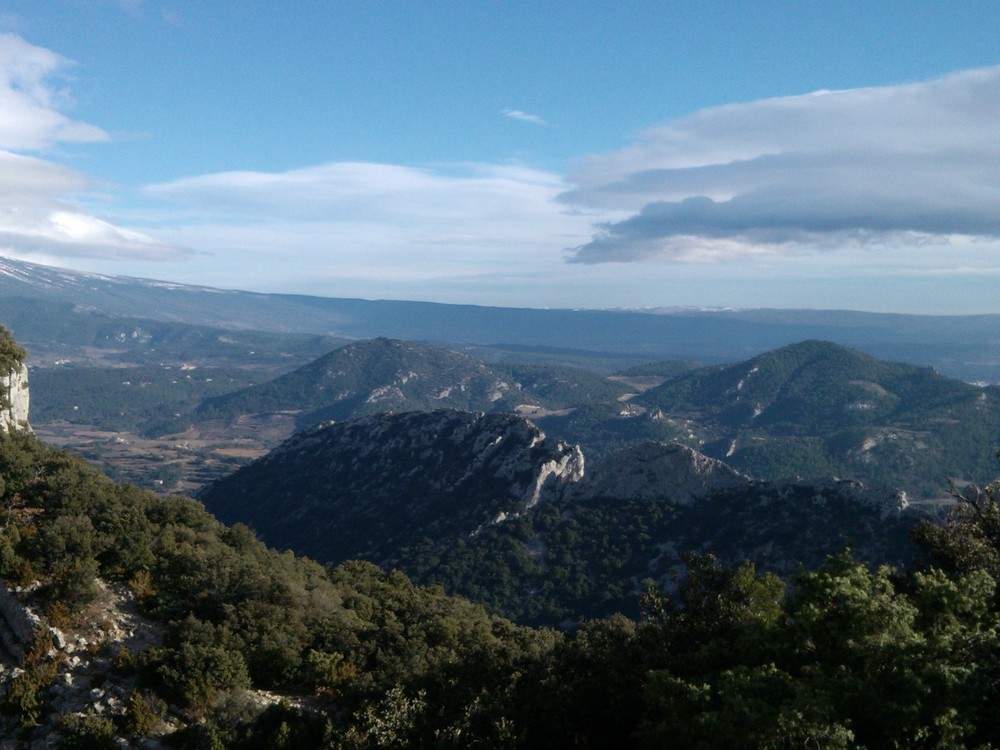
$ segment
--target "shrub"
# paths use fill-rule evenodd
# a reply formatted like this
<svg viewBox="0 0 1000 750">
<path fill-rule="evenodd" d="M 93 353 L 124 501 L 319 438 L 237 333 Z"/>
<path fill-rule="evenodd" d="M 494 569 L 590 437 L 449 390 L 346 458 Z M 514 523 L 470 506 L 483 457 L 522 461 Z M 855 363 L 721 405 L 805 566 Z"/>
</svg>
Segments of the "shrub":
<svg viewBox="0 0 1000 750">
<path fill-rule="evenodd" d="M 145 736 L 151 734 L 161 725 L 166 714 L 167 704 L 151 692 L 141 692 L 137 690 L 131 694 L 127 704 L 124 719 L 125 729 L 134 736 Z"/>
</svg>

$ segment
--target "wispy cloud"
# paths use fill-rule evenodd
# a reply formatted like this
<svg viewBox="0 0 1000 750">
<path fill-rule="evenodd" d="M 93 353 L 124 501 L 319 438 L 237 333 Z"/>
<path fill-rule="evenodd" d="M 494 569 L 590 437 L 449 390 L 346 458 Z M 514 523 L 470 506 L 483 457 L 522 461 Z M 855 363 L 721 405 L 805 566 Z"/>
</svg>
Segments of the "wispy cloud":
<svg viewBox="0 0 1000 750">
<path fill-rule="evenodd" d="M 543 259 L 557 266 L 568 238 L 586 239 L 592 219 L 566 210 L 556 197 L 570 187 L 557 175 L 514 165 L 456 164 L 417 167 L 361 162 L 340 162 L 284 172 L 234 172 L 211 174 L 147 187 L 143 193 L 159 213 L 162 235 L 181 245 L 212 250 L 221 258 L 279 255 L 285 260 L 270 270 L 272 284 L 283 271 L 300 275 L 307 267 L 317 283 L 322 279 L 398 279 L 453 278 L 481 273 L 500 273 L 537 264 Z"/>
<path fill-rule="evenodd" d="M 504 109 L 501 114 L 505 117 L 515 120 L 529 123 L 537 125 L 547 125 L 547 123 L 544 119 L 537 115 L 531 114 L 520 110 Z"/>
<path fill-rule="evenodd" d="M 71 65 L 69 61 L 49 50 L 29 44 L 14 34 L 0 34 L 0 148 L 15 150 L 37 150 L 49 147 L 58 142 L 82 142 L 108 140 L 108 134 L 98 127 L 70 119 L 58 110 L 69 103 L 68 95 L 52 83 L 58 73 Z"/>
<path fill-rule="evenodd" d="M 562 197 L 568 204 L 630 211 L 628 219 L 602 225 L 590 241 L 575 249 L 572 260 L 585 263 L 640 261 L 655 257 L 679 260 L 720 260 L 757 254 L 857 246 L 887 248 L 958 235 L 991 239 L 1000 238 L 1000 186 L 995 175 L 1000 174 L 1000 71 L 1000 67 L 958 73 L 930 81 L 897 86 L 816 93 L 708 109 L 647 131 L 636 143 L 622 150 L 586 158 L 572 178 L 578 187 Z"/>
<path fill-rule="evenodd" d="M 61 143 L 105 141 L 110 137 L 98 127 L 73 120 L 60 111 L 70 103 L 68 95 L 53 82 L 70 62 L 49 50 L 32 45 L 14 34 L 0 34 L 0 251 L 15 256 L 126 258 L 164 259 L 182 257 L 183 251 L 138 232 L 119 227 L 89 214 L 80 204 L 79 195 L 92 186 L 87 177 L 75 171 L 38 157 L 16 152 L 42 152 Z"/>
</svg>

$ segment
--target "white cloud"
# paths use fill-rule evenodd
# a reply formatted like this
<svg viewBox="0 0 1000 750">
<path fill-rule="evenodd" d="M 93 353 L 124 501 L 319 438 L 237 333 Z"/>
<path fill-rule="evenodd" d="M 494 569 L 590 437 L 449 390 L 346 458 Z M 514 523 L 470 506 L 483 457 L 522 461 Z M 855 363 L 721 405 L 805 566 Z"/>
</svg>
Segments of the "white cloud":
<svg viewBox="0 0 1000 750">
<path fill-rule="evenodd" d="M 70 102 L 67 94 L 53 85 L 53 78 L 70 63 L 52 51 L 30 44 L 14 34 L 0 34 L 0 251 L 8 255 L 53 258 L 73 257 L 171 259 L 183 256 L 183 251 L 135 231 L 119 227 L 91 215 L 80 204 L 80 195 L 92 187 L 90 180 L 82 174 L 44 159 L 14 152 L 45 150 L 60 143 L 104 141 L 109 137 L 100 128 L 70 119 L 59 110 Z"/>
<path fill-rule="evenodd" d="M 88 186 L 88 181 L 83 175 L 58 165 L 36 158 L 0 151 L 0 251 L 7 255 L 51 258 L 68 257 L 175 259 L 185 255 L 183 251 L 135 231 L 120 228 L 90 215 L 74 203 L 59 197 L 73 194 Z"/>
<path fill-rule="evenodd" d="M 58 110 L 69 102 L 66 93 L 52 85 L 52 78 L 71 63 L 52 51 L 32 45 L 14 34 L 0 34 L 0 148 L 14 150 L 40 150 L 61 142 L 87 142 L 108 140 L 108 135 L 98 127 L 71 120 Z"/>
<path fill-rule="evenodd" d="M 547 124 L 545 120 L 539 116 L 519 110 L 506 109 L 502 111 L 502 115 L 508 118 L 537 125 L 545 125 Z"/>
<path fill-rule="evenodd" d="M 594 217 L 569 211 L 556 198 L 570 186 L 557 175 L 514 165 L 466 164 L 437 165 L 420 168 L 376 163 L 334 163 L 280 173 L 236 172 L 207 175 L 150 186 L 145 191 L 157 214 L 161 235 L 180 245 L 214 252 L 216 259 L 198 261 L 206 267 L 216 262 L 214 273 L 224 273 L 234 257 L 261 259 L 261 276 L 247 281 L 253 288 L 287 288 L 293 281 L 302 289 L 304 276 L 314 285 L 325 279 L 412 282 L 504 273 L 529 267 L 559 273 L 564 246 L 585 241 Z"/>
<path fill-rule="evenodd" d="M 1000 184 L 995 176 L 1000 173 L 1000 71 L 999 67 L 958 73 L 930 81 L 897 86 L 818 93 L 711 108 L 652 129 L 627 148 L 583 160 L 572 179 L 578 187 L 562 197 L 568 204 L 631 212 L 629 218 L 603 225 L 591 241 L 575 249 L 577 262 L 635 261 L 658 257 L 679 260 L 722 259 L 754 254 L 858 246 L 912 246 L 915 242 L 958 235 L 1000 239 Z"/>
<path fill-rule="evenodd" d="M 284 219 L 295 218 L 305 221 L 355 220 L 367 216 L 407 223 L 485 222 L 504 216 L 513 218 L 524 211 L 548 215 L 567 211 L 552 200 L 569 186 L 557 175 L 521 167 L 485 164 L 454 164 L 420 168 L 388 164 L 356 162 L 338 162 L 284 172 L 231 172 L 206 175 L 146 187 L 146 195 L 186 205 L 196 211 L 201 208 L 213 217 L 228 216 L 266 222 L 268 216 Z"/>
</svg>

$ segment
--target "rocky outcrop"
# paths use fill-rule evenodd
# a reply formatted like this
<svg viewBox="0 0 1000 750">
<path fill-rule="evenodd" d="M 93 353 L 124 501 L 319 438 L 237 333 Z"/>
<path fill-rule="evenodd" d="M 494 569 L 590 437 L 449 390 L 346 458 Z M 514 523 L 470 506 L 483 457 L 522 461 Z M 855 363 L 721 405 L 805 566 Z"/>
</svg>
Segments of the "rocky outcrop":
<svg viewBox="0 0 1000 750">
<path fill-rule="evenodd" d="M 24 658 L 26 648 L 30 643 L 36 629 L 42 625 L 40 618 L 25 606 L 21 602 L 8 588 L 4 582 L 0 580 L 0 641 L 8 654 L 18 661 Z"/>
<path fill-rule="evenodd" d="M 35 727 L 22 727 L 16 714 L 5 712 L 0 715 L 0 749 L 46 750 L 65 746 L 60 728 L 65 718 L 100 715 L 121 723 L 133 692 L 139 687 L 139 677 L 133 671 L 114 669 L 115 654 L 125 653 L 138 654 L 162 643 L 164 627 L 139 614 L 133 595 L 126 587 L 107 583 L 99 579 L 95 583 L 98 596 L 89 609 L 87 617 L 65 631 L 48 627 L 24 602 L 30 592 L 9 589 L 0 582 L 0 614 L 8 628 L 4 636 L 15 644 L 10 650 L 14 660 L 0 661 L 0 685 L 9 685 L 9 681 L 22 672 L 21 662 L 25 648 L 35 636 L 38 628 L 48 628 L 52 634 L 51 647 L 47 658 L 54 667 L 54 677 L 44 693 L 46 709 Z M 121 738 L 116 746 L 157 749 L 165 746 L 161 738 L 180 727 L 175 708 L 171 708 L 152 736 L 135 738 L 132 745 Z"/>
<path fill-rule="evenodd" d="M 566 499 L 570 501 L 602 497 L 626 500 L 642 500 L 665 499 L 680 505 L 688 505 L 696 498 L 718 489 L 727 488 L 748 481 L 747 477 L 726 464 L 679 443 L 665 443 L 650 441 L 618 452 L 600 464 L 585 479 L 566 489 Z"/>
<path fill-rule="evenodd" d="M 31 430 L 28 422 L 29 404 L 28 371 L 26 365 L 18 363 L 14 366 L 7 368 L 5 375 L 0 376 L 0 432 L 5 433 L 21 430 Z"/>
<path fill-rule="evenodd" d="M 875 512 L 880 520 L 897 519 L 906 513 L 910 506 L 906 492 L 897 488 L 881 487 L 872 487 L 856 480 L 837 479 L 832 477 L 807 480 L 798 480 L 785 483 L 786 492 L 792 492 L 798 489 L 804 489 L 811 493 L 811 504 L 817 508 L 824 506 L 829 498 L 834 497 L 844 502 Z M 774 486 L 781 483 L 769 483 Z"/>
</svg>

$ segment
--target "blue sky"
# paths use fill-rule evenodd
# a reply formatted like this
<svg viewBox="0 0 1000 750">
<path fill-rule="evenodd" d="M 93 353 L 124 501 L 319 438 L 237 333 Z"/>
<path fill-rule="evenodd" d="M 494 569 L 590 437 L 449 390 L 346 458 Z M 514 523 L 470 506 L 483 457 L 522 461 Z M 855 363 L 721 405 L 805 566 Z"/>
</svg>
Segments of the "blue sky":
<svg viewBox="0 0 1000 750">
<path fill-rule="evenodd" d="M 1000 266 L 1000 2 L 404 2 L 77 0 L 5 0 L 0 12 L 0 254 L 89 271 L 252 290 L 535 307 L 812 307 L 936 313 L 1000 312 L 995 286 Z"/>
</svg>

